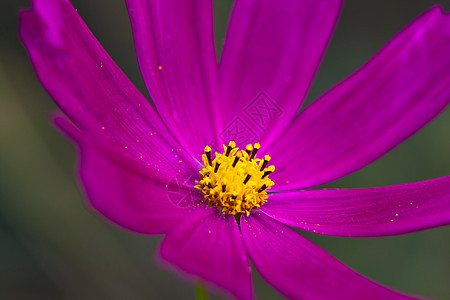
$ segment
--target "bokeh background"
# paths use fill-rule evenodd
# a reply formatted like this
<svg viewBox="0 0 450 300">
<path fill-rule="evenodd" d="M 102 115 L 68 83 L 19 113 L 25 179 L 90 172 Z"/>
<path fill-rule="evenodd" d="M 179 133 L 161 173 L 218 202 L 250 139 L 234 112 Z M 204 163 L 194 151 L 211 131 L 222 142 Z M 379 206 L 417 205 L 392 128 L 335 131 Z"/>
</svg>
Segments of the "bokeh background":
<svg viewBox="0 0 450 300">
<path fill-rule="evenodd" d="M 120 229 L 106 222 L 90 210 L 83 199 L 74 179 L 74 150 L 48 122 L 50 112 L 57 108 L 37 81 L 24 49 L 17 38 L 17 10 L 30 6 L 27 0 L 1 0 L 0 8 L 0 299 L 188 299 L 194 297 L 194 287 L 156 264 L 153 257 L 160 238 L 133 234 Z M 402 236 L 382 238 L 342 238 L 305 234 L 310 239 L 356 270 L 375 280 L 405 292 L 437 299 L 450 299 L 450 226 Z M 309 102 L 360 66 L 397 32 L 423 11 L 436 4 L 441 4 L 446 11 L 450 11 L 450 1 L 416 0 L 347 0 L 335 33 L 308 98 Z M 449 175 L 450 165 L 450 109 L 444 113 L 409 140 L 370 166 L 350 176 L 328 185 L 328 187 L 367 187 L 405 183 Z M 144 95 L 148 96 L 140 75 L 134 51 L 129 21 L 123 0 L 73 1 L 79 13 L 108 52 Z M 217 47 L 221 47 L 232 1 L 215 0 Z M 282 298 L 255 274 L 255 285 L 257 296 L 262 299 Z M 221 299 L 220 295 L 211 292 L 213 298 Z"/>
</svg>

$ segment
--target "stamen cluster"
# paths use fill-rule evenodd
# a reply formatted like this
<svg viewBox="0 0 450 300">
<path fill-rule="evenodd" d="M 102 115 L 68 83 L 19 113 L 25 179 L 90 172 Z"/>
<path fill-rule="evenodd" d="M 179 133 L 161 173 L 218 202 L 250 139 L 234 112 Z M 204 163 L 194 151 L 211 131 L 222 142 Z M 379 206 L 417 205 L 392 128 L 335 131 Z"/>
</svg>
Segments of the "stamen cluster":
<svg viewBox="0 0 450 300">
<path fill-rule="evenodd" d="M 209 201 L 208 206 L 217 206 L 221 208 L 223 213 L 228 213 L 234 215 L 245 213 L 248 215 L 252 209 L 259 207 L 267 201 L 267 194 L 266 190 L 271 188 L 275 183 L 269 179 L 268 175 L 275 170 L 275 166 L 267 166 L 271 158 L 268 154 L 262 159 L 256 158 L 256 154 L 260 147 L 259 142 L 253 145 L 247 145 L 245 150 L 240 151 L 236 146 L 235 142 L 231 141 L 227 146 L 223 145 L 224 150 L 223 154 L 216 152 L 214 160 L 212 160 L 210 147 L 206 146 L 202 159 L 205 167 L 200 171 L 201 177 L 200 183 L 194 187 L 205 193 L 205 198 Z"/>
</svg>

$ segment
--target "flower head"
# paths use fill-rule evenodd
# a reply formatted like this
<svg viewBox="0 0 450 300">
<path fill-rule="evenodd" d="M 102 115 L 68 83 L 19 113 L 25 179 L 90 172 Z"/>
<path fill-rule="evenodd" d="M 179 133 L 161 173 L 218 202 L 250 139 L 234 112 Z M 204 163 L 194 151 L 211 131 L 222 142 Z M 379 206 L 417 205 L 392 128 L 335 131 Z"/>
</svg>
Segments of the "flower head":
<svg viewBox="0 0 450 300">
<path fill-rule="evenodd" d="M 450 17 L 437 7 L 425 12 L 396 36 L 363 67 L 320 97 L 297 115 L 328 42 L 341 7 L 341 0 L 257 1 L 247 0 L 235 1 L 221 61 L 217 65 L 213 40 L 212 5 L 211 0 L 127 0 L 140 67 L 156 109 L 135 88 L 99 44 L 67 0 L 33 0 L 31 9 L 20 13 L 20 35 L 41 82 L 65 114 L 54 119 L 56 124 L 80 148 L 80 176 L 88 200 L 97 211 L 116 224 L 135 232 L 165 235 L 160 247 L 160 257 L 185 272 L 222 288 L 241 300 L 253 298 L 249 256 L 260 273 L 273 287 L 289 298 L 314 299 L 403 299 L 408 297 L 369 280 L 350 269 L 293 230 L 289 226 L 317 233 L 341 236 L 388 236 L 450 224 L 450 177 L 400 185 L 368 189 L 308 190 L 356 171 L 380 157 L 429 122 L 449 104 L 450 96 Z"/>
<path fill-rule="evenodd" d="M 271 188 L 274 184 L 269 178 L 270 173 L 274 172 L 274 166 L 266 167 L 271 157 L 267 155 L 262 159 L 256 158 L 256 154 L 260 147 L 259 143 L 253 145 L 247 145 L 245 151 L 239 152 L 235 142 L 231 141 L 226 147 L 224 144 L 224 154 L 216 153 L 216 157 L 212 161 L 211 154 L 211 149 L 209 146 L 205 147 L 205 154 L 202 156 L 204 167 L 200 172 L 201 176 L 200 183 L 194 187 L 203 192 L 209 203 L 208 206 L 217 206 L 221 208 L 222 212 L 234 215 L 238 215 L 244 213 L 248 216 L 251 210 L 258 208 L 267 201 L 268 196 L 266 190 Z"/>
</svg>

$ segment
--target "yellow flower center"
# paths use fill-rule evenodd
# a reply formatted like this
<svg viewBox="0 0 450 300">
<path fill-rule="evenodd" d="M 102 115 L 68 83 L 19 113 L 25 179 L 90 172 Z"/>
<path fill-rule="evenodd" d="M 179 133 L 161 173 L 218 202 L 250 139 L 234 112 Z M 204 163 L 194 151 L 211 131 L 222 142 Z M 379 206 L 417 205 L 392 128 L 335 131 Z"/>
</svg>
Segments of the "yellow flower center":
<svg viewBox="0 0 450 300">
<path fill-rule="evenodd" d="M 234 215 L 244 213 L 248 216 L 251 210 L 259 207 L 266 202 L 268 197 L 266 190 L 271 188 L 275 183 L 269 179 L 269 174 L 275 170 L 275 166 L 267 166 L 271 158 L 267 155 L 262 159 L 255 158 L 260 146 L 259 142 L 253 145 L 247 145 L 245 150 L 238 151 L 235 142 L 231 141 L 227 146 L 223 145 L 224 153 L 221 154 L 216 151 L 214 160 L 212 160 L 210 147 L 206 146 L 202 159 L 205 167 L 200 172 L 201 178 L 200 183 L 194 187 L 200 190 L 206 195 L 203 197 L 209 201 L 208 206 L 216 206 L 221 208 L 222 212 Z"/>
</svg>

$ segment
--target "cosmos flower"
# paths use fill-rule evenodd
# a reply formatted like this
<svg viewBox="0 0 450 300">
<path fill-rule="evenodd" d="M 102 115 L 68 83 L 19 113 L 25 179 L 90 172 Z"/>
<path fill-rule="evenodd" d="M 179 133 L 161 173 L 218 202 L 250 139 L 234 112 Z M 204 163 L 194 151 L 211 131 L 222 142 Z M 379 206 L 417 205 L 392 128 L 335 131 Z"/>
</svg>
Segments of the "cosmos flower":
<svg viewBox="0 0 450 300">
<path fill-rule="evenodd" d="M 445 108 L 450 99 L 450 18 L 438 7 L 430 9 L 399 33 L 363 67 L 320 97 L 297 115 L 334 28 L 341 6 L 340 0 L 278 0 L 239 0 L 234 6 L 220 63 L 217 65 L 213 39 L 212 0 L 127 0 L 139 64 L 155 108 L 135 88 L 103 49 L 67 0 L 32 0 L 32 8 L 20 13 L 20 35 L 41 82 L 65 115 L 57 115 L 53 121 L 80 149 L 80 178 L 88 200 L 94 209 L 118 226 L 143 234 L 164 234 L 159 253 L 161 258 L 181 271 L 225 290 L 240 299 L 251 299 L 253 295 L 249 257 L 257 270 L 274 288 L 289 298 L 317 299 L 401 299 L 408 297 L 380 285 L 358 274 L 297 233 L 291 227 L 327 235 L 362 237 L 397 235 L 450 224 L 450 177 L 381 188 L 328 190 L 309 189 L 345 176 L 373 162 L 424 126 Z"/>
</svg>

